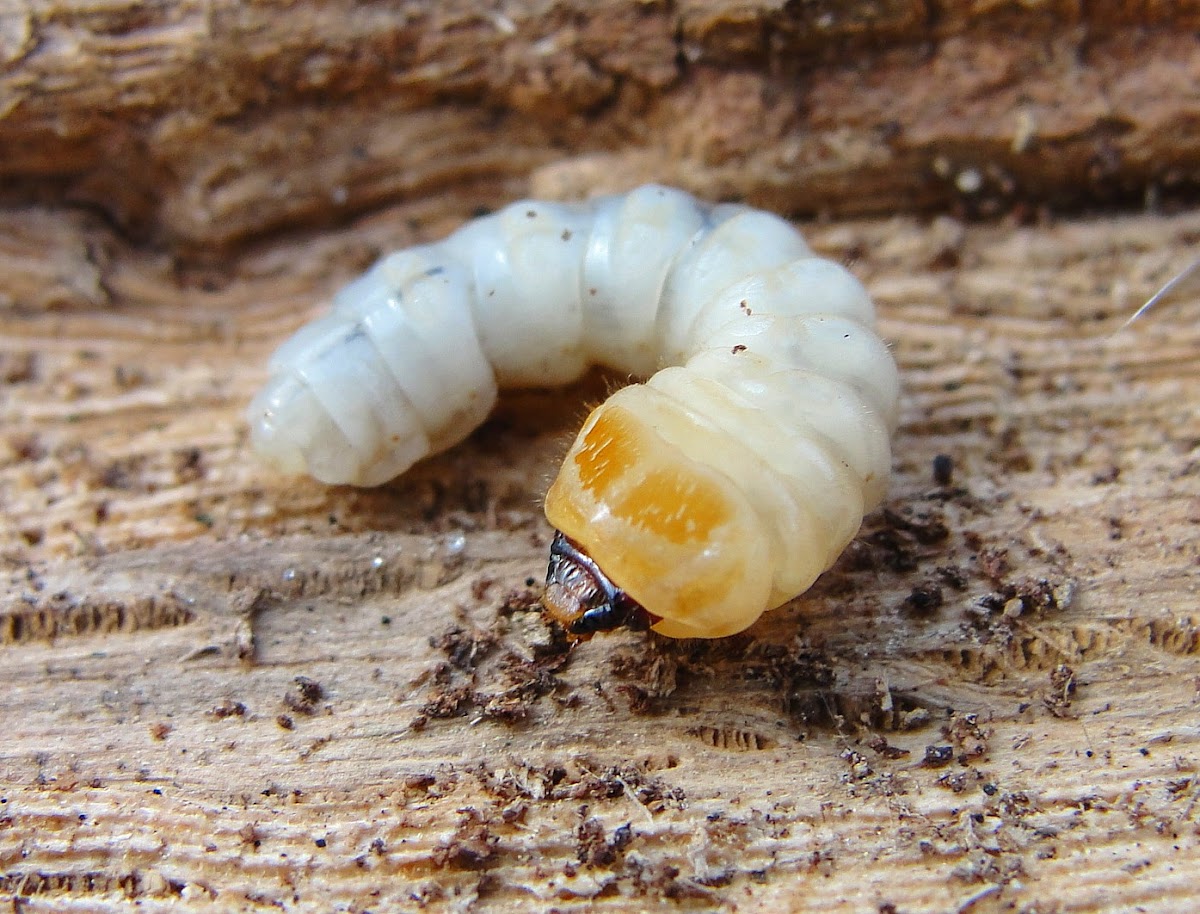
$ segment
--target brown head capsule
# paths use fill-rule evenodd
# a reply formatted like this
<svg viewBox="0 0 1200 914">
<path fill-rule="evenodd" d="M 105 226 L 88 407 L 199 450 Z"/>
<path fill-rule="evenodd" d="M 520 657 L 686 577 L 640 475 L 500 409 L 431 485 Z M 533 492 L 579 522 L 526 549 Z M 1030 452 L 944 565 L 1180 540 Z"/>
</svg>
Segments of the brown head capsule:
<svg viewBox="0 0 1200 914">
<path fill-rule="evenodd" d="M 638 630 L 646 629 L 653 621 L 644 608 L 613 583 L 580 546 L 557 531 L 552 543 L 545 590 L 542 601 L 547 614 L 564 629 L 572 640 L 587 640 L 596 632 L 612 630 L 623 626 Z"/>
<path fill-rule="evenodd" d="M 897 367 L 875 329 L 874 309 L 864 287 L 840 265 L 815 256 L 794 228 L 778 216 L 737 205 L 707 205 L 681 191 L 651 185 L 577 205 L 520 201 L 465 225 L 444 240 L 389 255 L 335 296 L 332 313 L 297 332 L 272 358 L 272 379 L 250 408 L 253 446 L 286 472 L 304 470 L 327 482 L 377 486 L 425 456 L 458 443 L 485 418 L 500 387 L 548 386 L 576 379 L 593 363 L 648 381 L 619 390 L 589 416 L 547 494 L 545 516 L 557 532 L 544 601 L 548 613 L 576 639 L 632 622 L 674 639 L 732 636 L 807 590 L 857 533 L 864 514 L 882 501 L 891 464 L 890 439 L 899 417 Z"/>
</svg>

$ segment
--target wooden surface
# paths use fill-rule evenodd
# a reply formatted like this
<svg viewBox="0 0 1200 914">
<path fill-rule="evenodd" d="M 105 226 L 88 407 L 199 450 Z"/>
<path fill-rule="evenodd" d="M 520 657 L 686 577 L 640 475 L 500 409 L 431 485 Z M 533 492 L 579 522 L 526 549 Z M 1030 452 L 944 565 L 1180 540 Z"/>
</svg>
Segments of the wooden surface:
<svg viewBox="0 0 1200 914">
<path fill-rule="evenodd" d="M 537 194 L 585 195 L 655 179 L 710 196 L 737 196 L 787 214 L 859 214 L 949 208 L 994 215 L 1020 205 L 1136 204 L 1198 186 L 1200 98 L 1200 4 L 1193 0 L 995 2 L 988 0 L 410 0 L 384 2 L 279 0 L 38 0 L 0 6 L 0 200 L 69 201 L 99 210 L 125 233 L 204 252 L 303 225 L 333 225 L 399 197 L 458 197 L 459 205 L 500 204 L 525 188 L 531 171 Z"/>
<path fill-rule="evenodd" d="M 239 261 L 234 275 L 180 278 L 167 262 L 128 251 L 97 227 L 10 218 L 47 296 L 70 276 L 66 304 L 8 311 L 3 340 L 3 608 L 0 890 L 23 899 L 19 911 L 186 901 L 192 908 L 411 909 L 580 909 L 641 910 L 651 902 L 684 908 L 941 911 L 970 910 L 1192 910 L 1199 857 L 1197 561 L 1200 554 L 1200 306 L 1186 293 L 1120 333 L 1123 316 L 1192 256 L 1200 215 L 1114 218 L 1025 229 L 892 220 L 819 226 L 809 233 L 824 253 L 851 257 L 877 297 L 907 388 L 892 495 L 842 561 L 807 597 L 736 639 L 692 645 L 617 633 L 564 652 L 527 606 L 525 578 L 541 578 L 549 534 L 536 503 L 588 397 L 603 395 L 606 378 L 572 391 L 515 394 L 469 442 L 379 491 L 337 489 L 269 476 L 246 451 L 240 416 L 270 349 L 354 260 L 365 233 L 405 235 L 403 210 L 360 231 L 324 234 L 303 252 L 266 250 Z M 954 458 L 953 483 L 934 485 L 930 461 L 941 452 Z M 108 305 L 83 300 L 103 287 Z"/>
<path fill-rule="evenodd" d="M 565 3 L 339 9 L 313 23 L 309 6 L 105 2 L 29 4 L 1 11 L 0 410 L 0 899 L 16 910 L 552 911 L 1194 912 L 1200 893 L 1200 302 L 1195 283 L 1123 331 L 1124 317 L 1196 254 L 1200 212 L 1179 205 L 1200 143 L 1195 130 L 1193 4 L 1051 4 L 1023 17 L 1004 4 L 840 3 L 845 16 L 821 19 L 821 4 L 601 3 L 592 17 Z M 275 345 L 381 251 L 442 235 L 473 210 L 529 190 L 565 196 L 653 176 L 794 211 L 841 215 L 802 226 L 819 251 L 851 265 L 876 297 L 906 385 L 891 497 L 812 593 L 736 638 L 687 644 L 622 632 L 567 650 L 532 609 L 550 541 L 539 500 L 586 408 L 621 379 L 596 375 L 566 391 L 515 392 L 470 440 L 380 490 L 361 491 L 275 477 L 254 463 L 241 416 Z M 1055 215 L 1055 202 L 1098 204 L 1166 200 L 1163 211 Z M 882 110 L 903 123 L 863 146 Z M 1003 145 L 1011 171 L 988 171 L 984 154 Z M 951 457 L 952 479 L 934 481 L 935 456 Z M 916 205 L 962 217 L 885 214 Z"/>
</svg>

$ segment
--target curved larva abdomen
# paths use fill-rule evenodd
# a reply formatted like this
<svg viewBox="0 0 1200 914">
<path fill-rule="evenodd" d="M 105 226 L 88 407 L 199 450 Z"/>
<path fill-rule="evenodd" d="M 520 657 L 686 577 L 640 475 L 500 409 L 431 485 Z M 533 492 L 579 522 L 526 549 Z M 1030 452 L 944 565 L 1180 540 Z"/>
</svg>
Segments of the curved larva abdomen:
<svg viewBox="0 0 1200 914">
<path fill-rule="evenodd" d="M 680 191 L 648 185 L 628 194 L 576 205 L 523 201 L 468 224 L 443 241 L 389 255 L 338 294 L 330 314 L 303 328 L 274 355 L 271 380 L 250 407 L 253 445 L 284 471 L 306 471 L 326 482 L 376 485 L 402 472 L 418 459 L 463 439 L 491 410 L 499 386 L 564 384 L 595 363 L 650 379 L 620 390 L 588 417 L 546 498 L 546 515 L 557 530 L 543 603 L 577 638 L 643 617 L 660 633 L 678 637 L 717 637 L 743 630 L 764 612 L 802 593 L 836 559 L 885 492 L 898 397 L 896 365 L 874 329 L 874 310 L 864 288 L 843 267 L 814 256 L 795 229 L 776 216 L 739 206 L 708 206 Z"/>
</svg>

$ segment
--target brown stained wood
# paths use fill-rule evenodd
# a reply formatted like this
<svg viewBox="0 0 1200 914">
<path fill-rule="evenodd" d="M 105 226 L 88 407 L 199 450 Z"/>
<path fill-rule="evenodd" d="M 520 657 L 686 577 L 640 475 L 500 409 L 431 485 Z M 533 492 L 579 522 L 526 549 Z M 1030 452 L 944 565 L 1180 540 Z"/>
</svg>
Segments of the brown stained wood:
<svg viewBox="0 0 1200 914">
<path fill-rule="evenodd" d="M 1125 330 L 1124 318 L 1196 255 L 1200 213 L 1184 207 L 1198 161 L 1196 3 L 819 2 L 217 3 L 45 2 L 0 6 L 0 901 L 15 910 L 229 910 L 1041 912 L 1195 911 L 1200 850 L 1200 297 L 1193 282 Z M 273 347 L 383 251 L 442 236 L 474 211 L 528 192 L 574 197 L 650 178 L 824 219 L 802 225 L 817 250 L 851 265 L 875 295 L 906 384 L 892 493 L 836 567 L 807 595 L 737 638 L 688 644 L 621 632 L 567 650 L 532 607 L 550 539 L 539 501 L 588 405 L 625 379 L 593 375 L 568 390 L 515 392 L 468 442 L 375 491 L 278 478 L 254 463 L 241 417 Z M 1071 209 L 1145 197 L 1171 205 L 1145 214 Z"/>
<path fill-rule="evenodd" d="M 15 203 L 67 201 L 92 205 L 126 233 L 199 252 L 300 225 L 336 225 L 383 202 L 469 192 L 476 204 L 498 205 L 523 188 L 532 170 L 535 190 L 565 196 L 625 188 L 653 176 L 710 197 L 737 197 L 790 214 L 861 215 L 955 207 L 990 216 L 1019 204 L 1083 207 L 1195 192 L 1200 164 L 1200 51 L 1195 40 L 1200 8 L 1195 2 L 1022 3 L 879 0 L 801 2 L 709 0 L 530 0 L 320 4 L 105 0 L 81 5 L 42 0 L 0 7 L 0 198 Z"/>
<path fill-rule="evenodd" d="M 600 397 L 612 379 L 594 378 L 571 391 L 516 393 L 470 441 L 378 491 L 335 489 L 269 475 L 247 454 L 240 416 L 272 346 L 385 239 L 408 243 L 413 219 L 446 229 L 426 211 L 399 209 L 345 231 L 263 248 L 206 274 L 130 248 L 86 215 L 8 213 L 3 267 L 14 297 L 0 337 L 4 594 L 0 672 L 0 891 L 25 912 L 74 902 L 105 910 L 169 903 L 187 909 L 297 909 L 604 910 L 1192 910 L 1200 855 L 1197 816 L 1200 499 L 1200 316 L 1195 293 L 1182 293 L 1122 332 L 1123 318 L 1194 255 L 1200 215 L 1116 217 L 1024 228 L 891 219 L 808 227 L 818 250 L 851 261 L 876 295 L 906 381 L 893 493 L 837 567 L 806 597 L 733 640 L 684 643 L 617 633 L 566 651 L 530 609 L 550 537 L 536 503 L 588 399 Z M 952 457 L 951 483 L 933 483 L 935 455 Z"/>
</svg>

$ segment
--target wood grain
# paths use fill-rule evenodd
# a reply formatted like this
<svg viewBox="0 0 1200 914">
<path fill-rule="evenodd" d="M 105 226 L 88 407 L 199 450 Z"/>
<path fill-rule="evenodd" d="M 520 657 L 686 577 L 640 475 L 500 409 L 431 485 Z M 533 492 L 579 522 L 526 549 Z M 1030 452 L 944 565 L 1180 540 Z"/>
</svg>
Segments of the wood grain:
<svg viewBox="0 0 1200 914">
<path fill-rule="evenodd" d="M 1200 213 L 1190 206 L 1200 148 L 1196 3 L 695 0 L 354 3 L 43 1 L 0 6 L 0 867 L 0 899 L 14 910 L 540 911 L 1151 912 L 1194 912 L 1200 863 L 1200 299 L 1192 283 L 1125 330 L 1124 318 L 1196 255 Z M 621 632 L 568 649 L 535 611 L 549 537 L 539 500 L 587 407 L 626 379 L 597 374 L 567 390 L 513 392 L 470 440 L 379 490 L 335 488 L 270 475 L 248 453 L 242 415 L 274 346 L 383 251 L 440 237 L 474 213 L 528 192 L 564 197 L 627 188 L 648 177 L 796 215 L 818 251 L 849 264 L 875 295 L 906 386 L 890 498 L 813 591 L 736 638 L 693 644 Z"/>
<path fill-rule="evenodd" d="M 1200 216 L 1110 218 L 1023 228 L 895 219 L 808 227 L 818 250 L 851 261 L 877 297 L 906 382 L 893 494 L 842 561 L 810 595 L 736 639 L 689 644 L 620 633 L 565 651 L 530 608 L 525 579 L 541 577 L 549 533 L 536 504 L 585 402 L 613 380 L 595 377 L 571 391 L 517 393 L 468 443 L 381 490 L 332 489 L 266 474 L 246 451 L 239 411 L 263 376 L 266 353 L 382 237 L 407 242 L 415 212 L 400 208 L 363 225 L 242 256 L 228 273 L 180 275 L 169 260 L 131 250 L 90 218 L 9 216 L 4 267 L 21 302 L 53 302 L 8 309 L 3 336 L 3 554 L 9 581 L 3 607 L 0 887 L 21 910 L 142 905 L 208 908 L 576 910 L 663 907 L 742 910 L 1190 910 L 1197 862 L 1197 564 L 1200 559 L 1199 315 L 1195 294 L 1181 294 L 1123 332 L 1124 316 L 1193 255 Z M 934 455 L 953 458 L 952 483 L 933 484 Z"/>
<path fill-rule="evenodd" d="M 709 197 L 735 197 L 791 215 L 857 215 L 923 209 L 994 215 L 1018 206 L 1093 207 L 1100 201 L 1128 204 L 1196 190 L 1200 115 L 1200 5 L 1190 2 L 1014 3 L 935 0 L 682 0 L 447 0 L 393 3 L 197 0 L 44 0 L 0 9 L 0 200 L 86 204 L 135 237 L 193 251 L 207 251 L 298 226 L 337 225 L 386 201 L 468 193 L 476 204 L 499 205 L 520 190 L 532 170 L 537 193 L 566 196 L 629 188 L 652 177 Z"/>
</svg>

